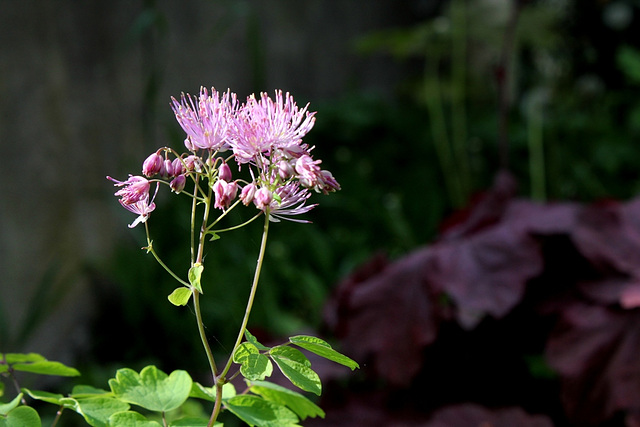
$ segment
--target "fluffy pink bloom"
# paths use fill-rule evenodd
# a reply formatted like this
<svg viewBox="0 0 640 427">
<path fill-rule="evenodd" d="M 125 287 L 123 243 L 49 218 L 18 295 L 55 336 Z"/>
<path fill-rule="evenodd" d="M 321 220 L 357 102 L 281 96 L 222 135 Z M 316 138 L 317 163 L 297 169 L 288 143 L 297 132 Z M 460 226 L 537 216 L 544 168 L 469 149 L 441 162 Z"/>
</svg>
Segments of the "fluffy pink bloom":
<svg viewBox="0 0 640 427">
<path fill-rule="evenodd" d="M 308 105 L 301 109 L 295 104 L 292 96 L 288 93 L 283 97 L 282 91 L 275 91 L 275 102 L 266 93 L 262 93 L 259 101 L 252 94 L 240 108 L 234 119 L 234 125 L 230 132 L 231 138 L 230 144 L 239 163 L 255 162 L 258 157 L 264 155 L 269 156 L 273 149 L 278 149 L 293 153 L 297 156 L 305 150 L 302 146 L 302 139 L 313 127 L 315 120 L 314 114 L 308 111 Z"/>
<path fill-rule="evenodd" d="M 172 97 L 172 108 L 177 120 L 188 136 L 185 146 L 190 150 L 200 149 L 223 150 L 227 149 L 228 137 L 227 133 L 236 109 L 236 95 L 228 91 L 220 95 L 213 87 L 210 97 L 207 88 L 202 87 L 198 98 L 182 94 L 180 102 Z"/>
</svg>

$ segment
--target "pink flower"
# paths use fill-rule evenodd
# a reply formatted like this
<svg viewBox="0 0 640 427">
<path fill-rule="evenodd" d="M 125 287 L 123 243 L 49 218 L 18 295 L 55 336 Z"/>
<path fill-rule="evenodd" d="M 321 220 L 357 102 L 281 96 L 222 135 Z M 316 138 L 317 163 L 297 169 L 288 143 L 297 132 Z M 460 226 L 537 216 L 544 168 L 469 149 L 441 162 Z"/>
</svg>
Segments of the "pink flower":
<svg viewBox="0 0 640 427">
<path fill-rule="evenodd" d="M 124 208 L 140 216 L 128 227 L 133 228 L 138 224 L 146 221 L 149 215 L 156 207 L 154 200 L 158 190 L 158 184 L 153 197 L 150 201 L 149 189 L 150 185 L 145 178 L 137 176 L 131 176 L 125 181 L 119 181 L 107 176 L 107 179 L 115 182 L 114 186 L 125 187 L 115 193 L 116 196 L 121 196 L 120 203 Z"/>
<path fill-rule="evenodd" d="M 121 199 L 119 201 L 123 207 L 131 212 L 139 215 L 134 222 L 128 225 L 129 228 L 132 228 L 141 223 L 144 223 L 148 218 L 150 213 L 154 210 L 156 206 L 153 201 L 150 202 L 147 194 L 147 198 L 131 204 L 125 204 Z"/>
<path fill-rule="evenodd" d="M 220 167 L 219 168 L 219 178 L 223 180 L 228 182 L 231 181 L 232 177 L 232 173 L 230 167 L 226 164 L 228 163 L 222 163 Z"/>
<path fill-rule="evenodd" d="M 173 192 L 177 194 L 178 194 L 185 188 L 186 182 L 186 178 L 184 174 L 182 174 L 177 176 L 170 181 L 170 187 Z"/>
<path fill-rule="evenodd" d="M 211 96 L 209 96 L 207 89 L 203 87 L 198 98 L 182 94 L 180 102 L 172 97 L 172 108 L 177 120 L 188 136 L 184 146 L 194 152 L 196 148 L 212 150 L 224 150 L 228 148 L 227 143 L 228 137 L 227 133 L 231 122 L 231 117 L 235 114 L 236 106 L 236 95 L 228 91 L 220 95 L 213 87 Z"/>
<path fill-rule="evenodd" d="M 234 125 L 230 131 L 231 138 L 230 144 L 239 163 L 255 162 L 259 156 L 265 155 L 269 156 L 273 149 L 281 149 L 288 153 L 299 153 L 304 150 L 301 145 L 303 136 L 305 136 L 313 126 L 315 121 L 314 113 L 307 111 L 308 105 L 301 109 L 297 107 L 292 96 L 288 93 L 283 97 L 282 91 L 276 91 L 274 102 L 266 93 L 262 93 L 259 101 L 252 94 L 240 108 L 234 119 Z"/>
<path fill-rule="evenodd" d="M 252 183 L 247 185 L 242 189 L 240 196 L 240 199 L 245 206 L 246 206 L 253 201 L 255 195 L 257 190 L 257 188 L 255 184 Z"/>
<path fill-rule="evenodd" d="M 146 176 L 151 177 L 157 174 L 161 171 L 163 164 L 163 159 L 161 155 L 156 152 L 147 157 L 147 158 L 143 163 L 142 173 Z"/>
<path fill-rule="evenodd" d="M 214 196 L 214 208 L 224 209 L 228 208 L 231 203 L 236 196 L 237 192 L 237 182 L 227 182 L 219 178 L 213 186 Z"/>
<path fill-rule="evenodd" d="M 141 176 L 135 176 L 129 175 L 129 178 L 125 181 L 119 181 L 107 176 L 108 179 L 115 183 L 114 186 L 120 187 L 124 187 L 114 193 L 114 195 L 121 197 L 120 201 L 123 205 L 128 204 L 133 204 L 145 199 L 148 199 L 149 195 L 150 184 L 148 180 Z"/>
<path fill-rule="evenodd" d="M 265 211 L 270 205 L 273 199 L 273 195 L 271 191 L 264 187 L 256 190 L 253 199 L 255 206 L 260 210 Z"/>
<path fill-rule="evenodd" d="M 271 203 L 269 207 L 270 221 L 275 222 L 282 220 L 288 220 L 301 223 L 308 223 L 311 221 L 299 219 L 287 218 L 291 216 L 303 214 L 313 209 L 318 204 L 306 205 L 307 200 L 310 196 L 308 189 L 300 187 L 299 182 L 293 182 L 280 187 L 275 191 L 276 195 Z"/>
</svg>

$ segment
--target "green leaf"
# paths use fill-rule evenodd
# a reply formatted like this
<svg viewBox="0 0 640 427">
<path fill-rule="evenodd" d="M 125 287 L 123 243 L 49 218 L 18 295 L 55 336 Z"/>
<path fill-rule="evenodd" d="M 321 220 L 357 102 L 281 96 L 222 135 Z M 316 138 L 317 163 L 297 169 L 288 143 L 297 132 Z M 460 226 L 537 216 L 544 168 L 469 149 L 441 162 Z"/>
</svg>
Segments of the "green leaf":
<svg viewBox="0 0 640 427">
<path fill-rule="evenodd" d="M 36 400 L 42 401 L 56 405 L 62 405 L 66 403 L 69 407 L 73 407 L 75 400 L 66 397 L 61 394 L 48 392 L 44 391 L 31 390 L 26 388 L 22 388 L 22 391 L 28 394 L 32 398 Z M 68 402 L 69 399 L 73 402 Z"/>
<path fill-rule="evenodd" d="M 201 285 L 201 276 L 204 269 L 203 265 L 199 263 L 196 263 L 189 269 L 188 276 L 190 284 L 202 294 L 203 293 Z"/>
<path fill-rule="evenodd" d="M 19 406 L 10 411 L 5 417 L 0 417 L 0 427 L 41 427 L 41 420 L 36 410 L 28 406 Z"/>
<path fill-rule="evenodd" d="M 248 342 L 244 342 L 234 351 L 233 360 L 236 363 L 241 364 L 240 373 L 246 378 L 250 380 L 262 380 L 271 375 L 273 371 L 273 367 L 268 357 L 260 353 L 257 347 L 253 344 Z"/>
<path fill-rule="evenodd" d="M 39 354 L 35 353 L 8 353 L 4 354 L 0 353 L 0 359 L 4 359 L 7 364 L 10 365 L 17 363 L 28 363 L 35 362 L 46 361 L 46 358 Z"/>
<path fill-rule="evenodd" d="M 258 350 L 262 351 L 266 351 L 270 350 L 270 348 L 263 345 L 258 341 L 256 337 L 251 334 L 246 328 L 244 334 L 248 342 L 254 345 Z"/>
<path fill-rule="evenodd" d="M 298 418 L 292 411 L 281 405 L 267 401 L 260 397 L 249 395 L 238 395 L 226 401 L 225 405 L 228 410 L 250 426 L 271 427 L 291 427 L 298 426 Z"/>
<path fill-rule="evenodd" d="M 205 387 L 200 384 L 194 381 L 192 387 L 189 397 L 197 398 L 215 402 L 216 396 L 216 387 Z M 236 390 L 232 383 L 225 383 L 222 388 L 222 398 L 227 399 L 232 397 L 236 395 Z"/>
<path fill-rule="evenodd" d="M 207 419 L 191 417 L 186 417 L 188 418 L 184 418 L 177 420 L 173 421 L 168 425 L 171 427 L 207 427 L 209 420 Z M 215 422 L 214 426 L 221 427 L 224 425 L 219 422 Z"/>
<path fill-rule="evenodd" d="M 112 415 L 120 412 L 127 411 L 130 407 L 128 404 L 113 397 L 88 397 L 90 398 L 77 399 L 77 405 L 75 411 L 81 415 L 90 426 L 97 427 L 109 427 L 109 420 Z"/>
<path fill-rule="evenodd" d="M 318 406 L 301 394 L 294 391 L 273 383 L 262 381 L 256 381 L 251 384 L 251 391 L 256 394 L 260 395 L 267 400 L 286 406 L 297 414 L 301 420 L 311 417 L 319 416 L 324 419 L 326 413 Z"/>
<path fill-rule="evenodd" d="M 173 372 L 168 376 L 154 366 L 146 366 L 139 374 L 128 368 L 124 368 L 117 371 L 115 379 L 110 379 L 109 384 L 115 396 L 126 402 L 138 405 L 153 411 L 167 411 L 178 408 L 189 396 L 192 386 L 192 379 L 186 371 L 178 370 Z"/>
<path fill-rule="evenodd" d="M 272 349 L 269 354 L 284 375 L 296 386 L 305 391 L 311 392 L 320 396 L 322 387 L 320 377 L 310 367 L 310 363 L 306 357 L 299 350 L 284 346 L 279 346 Z"/>
<path fill-rule="evenodd" d="M 214 241 L 220 239 L 220 237 L 217 233 L 213 232 L 209 232 L 210 235 L 211 233 L 211 236 L 210 241 Z"/>
<path fill-rule="evenodd" d="M 116 413 L 110 416 L 108 422 L 110 426 L 125 427 L 161 427 L 161 425 L 155 421 L 151 421 L 146 419 L 143 415 L 134 411 L 125 411 Z"/>
<path fill-rule="evenodd" d="M 360 367 L 357 362 L 333 349 L 330 344 L 323 340 L 312 336 L 299 335 L 299 336 L 290 337 L 290 342 L 319 356 L 348 367 L 352 370 Z"/>
<path fill-rule="evenodd" d="M 192 290 L 188 288 L 183 286 L 184 287 L 179 287 L 174 290 L 168 297 L 169 301 L 176 306 L 183 306 L 187 304 L 192 294 Z"/>
<path fill-rule="evenodd" d="M 0 354 L 0 359 L 4 360 L 7 364 L 0 364 L 0 373 L 7 371 L 10 365 L 14 370 L 46 375 L 67 376 L 77 376 L 81 374 L 78 371 L 59 362 L 49 361 L 41 355 L 36 353 L 7 353 L 5 354 Z"/>
<path fill-rule="evenodd" d="M 76 398 L 91 397 L 95 397 L 101 395 L 111 395 L 113 394 L 109 391 L 101 389 L 88 385 L 77 385 L 73 387 L 70 397 Z"/>
<path fill-rule="evenodd" d="M 11 402 L 4 404 L 0 404 L 0 416 L 8 414 L 10 411 L 19 406 L 21 400 L 23 396 L 23 393 L 19 393 Z"/>
<path fill-rule="evenodd" d="M 263 354 L 251 354 L 242 364 L 240 370 L 241 374 L 247 379 L 252 381 L 255 380 L 263 380 L 271 375 L 273 371 L 273 366 L 268 357 Z"/>
<path fill-rule="evenodd" d="M 1 398 L 4 394 L 4 387 L 5 387 L 3 382 L 0 382 L 0 396 Z"/>
</svg>

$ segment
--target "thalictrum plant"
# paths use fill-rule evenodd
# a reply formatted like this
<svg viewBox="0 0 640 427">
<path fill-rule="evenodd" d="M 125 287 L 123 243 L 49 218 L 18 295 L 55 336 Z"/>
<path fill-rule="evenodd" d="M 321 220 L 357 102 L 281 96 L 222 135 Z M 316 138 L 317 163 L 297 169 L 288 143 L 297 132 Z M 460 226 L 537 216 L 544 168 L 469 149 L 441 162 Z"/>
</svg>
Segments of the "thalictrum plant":
<svg viewBox="0 0 640 427">
<path fill-rule="evenodd" d="M 320 395 L 322 390 L 321 381 L 302 349 L 353 369 L 359 367 L 356 362 L 338 352 L 322 339 L 305 335 L 291 336 L 287 342 L 271 347 L 263 345 L 246 329 L 256 296 L 271 224 L 286 220 L 308 224 L 303 216 L 317 205 L 307 203 L 313 192 L 328 194 L 339 190 L 340 186 L 330 172 L 321 168 L 321 161 L 313 158 L 312 148 L 302 141 L 315 123 L 315 113 L 297 106 L 290 94 L 276 91 L 273 100 L 268 94 L 252 95 L 241 103 L 231 91 L 222 93 L 202 88 L 198 96 L 182 95 L 179 100 L 172 97 L 171 106 L 180 125 L 186 134 L 183 153 L 168 147 L 160 148 L 144 160 L 140 175 L 131 175 L 123 181 L 108 177 L 118 189 L 115 193 L 124 208 L 137 215 L 129 227 L 144 226 L 146 234 L 146 250 L 179 284 L 167 297 L 174 306 L 194 305 L 195 323 L 211 373 L 210 384 L 198 384 L 185 370 L 177 370 L 168 375 L 153 366 L 147 366 L 139 372 L 126 368 L 120 369 L 109 382 L 110 391 L 77 385 L 68 396 L 20 388 L 14 375 L 15 371 L 67 376 L 78 375 L 77 371 L 57 362 L 51 362 L 36 354 L 0 354 L 0 374 L 12 378 L 18 394 L 10 403 L 0 405 L 0 426 L 41 426 L 39 415 L 26 404 L 25 396 L 57 405 L 59 409 L 52 425 L 57 423 L 64 409 L 71 409 L 81 415 L 92 426 L 220 426 L 219 415 L 226 410 L 252 426 L 295 426 L 307 417 L 325 416 L 323 410 L 297 391 L 266 381 L 274 372 L 274 364 L 291 383 L 302 391 Z M 200 297 L 217 292 L 216 283 L 203 283 L 202 274 L 205 268 L 205 253 L 215 257 L 215 249 L 208 253 L 208 247 L 223 236 L 256 220 L 263 220 L 261 243 L 244 316 L 231 352 L 223 363 L 216 359 L 205 334 Z M 155 197 L 163 186 L 172 193 L 190 199 L 190 265 L 184 278 L 166 264 L 154 246 L 148 221 L 156 208 Z M 190 398 L 212 402 L 208 417 L 190 417 L 173 420 L 166 414 L 181 407 Z M 237 224 L 228 224 L 230 211 L 242 209 L 248 211 Z M 239 393 L 231 382 L 238 376 L 243 377 L 246 388 Z M 130 404 L 142 408 L 141 412 L 132 410 Z"/>
</svg>

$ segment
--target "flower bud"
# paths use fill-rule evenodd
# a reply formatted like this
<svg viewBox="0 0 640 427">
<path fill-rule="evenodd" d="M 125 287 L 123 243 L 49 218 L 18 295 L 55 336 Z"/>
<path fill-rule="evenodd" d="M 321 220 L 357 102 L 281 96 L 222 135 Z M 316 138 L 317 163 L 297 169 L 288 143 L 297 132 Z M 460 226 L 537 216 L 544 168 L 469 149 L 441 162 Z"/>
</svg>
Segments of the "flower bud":
<svg viewBox="0 0 640 427">
<path fill-rule="evenodd" d="M 230 168 L 227 164 L 228 163 L 222 163 L 220 167 L 219 168 L 219 176 L 218 174 L 219 179 L 223 180 L 227 182 L 230 182 L 232 178 L 232 174 Z"/>
<path fill-rule="evenodd" d="M 242 189 L 240 196 L 240 199 L 245 206 L 246 206 L 253 201 L 257 188 L 255 184 L 252 183 L 247 185 Z"/>
<path fill-rule="evenodd" d="M 176 177 L 184 173 L 184 166 L 181 158 L 177 158 L 172 162 L 173 173 Z"/>
<path fill-rule="evenodd" d="M 163 163 L 163 167 L 161 172 L 161 176 L 164 178 L 171 177 L 174 175 L 172 161 L 165 159 Z"/>
<path fill-rule="evenodd" d="M 261 210 L 265 210 L 269 205 L 273 199 L 273 193 L 266 188 L 259 188 L 255 193 L 253 201 L 257 208 Z"/>
<path fill-rule="evenodd" d="M 184 188 L 186 184 L 186 179 L 185 175 L 182 174 L 177 176 L 170 182 L 170 187 L 173 192 L 177 194 L 181 192 Z"/>
<path fill-rule="evenodd" d="M 281 160 L 278 164 L 278 174 L 282 180 L 286 180 L 293 175 L 295 171 L 294 170 L 293 166 L 288 162 L 284 160 Z"/>
<path fill-rule="evenodd" d="M 163 163 L 162 156 L 155 152 L 148 156 L 143 163 L 142 172 L 147 177 L 151 177 L 157 174 L 161 171 Z"/>
<path fill-rule="evenodd" d="M 214 208 L 225 209 L 230 205 L 232 200 L 236 197 L 237 193 L 237 184 L 235 181 L 229 183 L 219 178 L 212 187 L 215 195 L 214 200 Z"/>
</svg>

